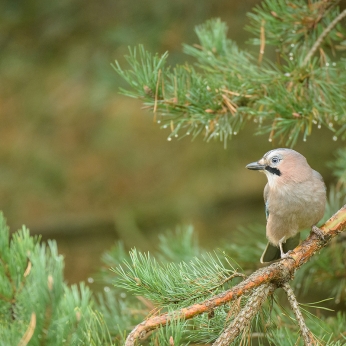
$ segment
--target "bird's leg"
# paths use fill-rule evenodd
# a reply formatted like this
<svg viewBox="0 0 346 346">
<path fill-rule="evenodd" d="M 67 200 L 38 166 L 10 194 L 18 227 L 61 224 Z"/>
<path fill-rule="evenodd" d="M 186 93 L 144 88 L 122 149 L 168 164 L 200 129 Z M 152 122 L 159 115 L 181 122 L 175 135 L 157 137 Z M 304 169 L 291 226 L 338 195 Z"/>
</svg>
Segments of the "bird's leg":
<svg viewBox="0 0 346 346">
<path fill-rule="evenodd" d="M 284 236 L 281 240 L 280 238 L 279 245 L 281 255 L 281 259 L 287 258 L 291 258 L 290 253 L 292 253 L 292 251 L 291 250 L 286 253 L 284 253 L 282 244 L 286 242 L 286 236 Z"/>
<path fill-rule="evenodd" d="M 325 240 L 324 233 L 322 230 L 315 225 L 313 225 L 311 229 L 311 231 L 317 235 L 320 239 L 324 241 Z"/>
<path fill-rule="evenodd" d="M 279 242 L 279 246 L 281 254 L 281 258 L 284 258 L 285 254 L 283 250 L 282 243 L 283 242 Z"/>
<path fill-rule="evenodd" d="M 281 258 L 287 257 L 286 256 L 286 254 L 284 253 L 282 244 L 286 242 L 286 238 L 284 235 L 284 237 L 280 239 L 279 244 L 279 246 L 281 254 Z"/>
</svg>

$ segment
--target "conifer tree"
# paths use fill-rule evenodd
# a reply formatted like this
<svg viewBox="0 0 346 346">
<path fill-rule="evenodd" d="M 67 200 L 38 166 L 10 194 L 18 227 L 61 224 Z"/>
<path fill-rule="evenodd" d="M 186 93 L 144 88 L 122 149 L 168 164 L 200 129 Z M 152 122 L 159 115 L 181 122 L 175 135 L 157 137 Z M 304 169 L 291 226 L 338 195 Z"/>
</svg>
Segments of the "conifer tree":
<svg viewBox="0 0 346 346">
<path fill-rule="evenodd" d="M 30 345 L 113 345 L 112 339 L 102 314 L 96 310 L 90 289 L 83 284 L 68 287 L 63 281 L 63 268 L 64 264 L 62 256 L 58 255 L 57 246 L 54 241 L 50 241 L 46 244 L 41 244 L 39 237 L 30 236 L 29 230 L 24 227 L 12 235 L 11 239 L 4 217 L 0 213 L 0 342 L 1 346 L 17 345 L 21 346 Z"/>
<path fill-rule="evenodd" d="M 131 86 L 130 90 L 121 90 L 127 96 L 143 99 L 144 105 L 154 113 L 154 119 L 164 128 L 168 127 L 172 130 L 167 140 L 183 135 L 203 135 L 206 139 L 219 138 L 225 142 L 240 131 L 249 120 L 258 124 L 258 133 L 269 133 L 269 141 L 276 140 L 292 147 L 301 135 L 305 141 L 315 127 L 325 126 L 334 133 L 334 141 L 345 133 L 345 92 L 346 88 L 345 59 L 336 53 L 345 48 L 345 31 L 340 22 L 346 15 L 345 9 L 341 14 L 337 1 L 274 1 L 266 0 L 249 15 L 251 22 L 247 29 L 256 36 L 251 42 L 259 46 L 258 58 L 239 49 L 236 43 L 227 38 L 227 28 L 225 23 L 214 19 L 196 28 L 199 43 L 192 46 L 184 44 L 184 52 L 196 59 L 196 63 L 174 66 L 166 66 L 168 52 L 162 55 L 152 54 L 141 46 L 131 49 L 127 59 L 131 68 L 124 71 L 116 61 L 114 68 Z M 266 47 L 275 47 L 276 61 L 265 60 Z"/>
</svg>

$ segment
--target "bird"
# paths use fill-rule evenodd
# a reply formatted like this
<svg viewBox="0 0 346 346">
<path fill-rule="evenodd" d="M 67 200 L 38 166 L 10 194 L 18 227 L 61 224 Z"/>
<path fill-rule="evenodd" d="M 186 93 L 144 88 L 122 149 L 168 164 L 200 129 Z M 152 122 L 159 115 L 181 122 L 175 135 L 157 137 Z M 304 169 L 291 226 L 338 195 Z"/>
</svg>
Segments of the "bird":
<svg viewBox="0 0 346 346">
<path fill-rule="evenodd" d="M 311 168 L 305 157 L 293 149 L 285 148 L 278 148 L 268 151 L 259 161 L 251 163 L 246 166 L 247 169 L 254 170 L 265 173 L 268 181 L 264 189 L 264 199 L 267 222 L 266 227 L 266 236 L 269 241 L 263 254 L 260 260 L 261 263 L 271 262 L 289 256 L 288 252 L 296 247 L 299 243 L 300 231 L 304 229 L 309 228 L 321 238 L 323 238 L 323 233 L 316 225 L 324 216 L 326 201 L 326 187 L 321 174 Z"/>
</svg>

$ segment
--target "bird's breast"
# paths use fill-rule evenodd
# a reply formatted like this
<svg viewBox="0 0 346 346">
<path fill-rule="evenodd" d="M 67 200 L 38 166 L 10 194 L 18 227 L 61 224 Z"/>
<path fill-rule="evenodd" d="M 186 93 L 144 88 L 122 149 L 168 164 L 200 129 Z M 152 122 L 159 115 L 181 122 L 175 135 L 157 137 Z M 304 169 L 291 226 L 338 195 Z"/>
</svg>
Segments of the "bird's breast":
<svg viewBox="0 0 346 346">
<path fill-rule="evenodd" d="M 319 180 L 310 180 L 302 183 L 290 184 L 286 184 L 270 190 L 268 197 L 267 204 L 269 210 L 269 214 L 274 218 L 281 219 L 291 225 L 295 224 L 299 229 L 309 227 L 318 222 L 323 217 L 326 200 L 326 195 L 324 183 Z"/>
</svg>

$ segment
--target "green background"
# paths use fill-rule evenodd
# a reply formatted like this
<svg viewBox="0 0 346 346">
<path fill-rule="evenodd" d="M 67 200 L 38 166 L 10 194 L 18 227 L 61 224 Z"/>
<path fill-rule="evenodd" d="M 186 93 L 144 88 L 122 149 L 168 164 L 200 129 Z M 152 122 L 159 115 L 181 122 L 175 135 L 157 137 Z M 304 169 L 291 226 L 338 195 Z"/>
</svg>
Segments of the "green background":
<svg viewBox="0 0 346 346">
<path fill-rule="evenodd" d="M 65 0 L 54 3 L 41 0 L 13 1 L 0 4 L 0 208 L 4 213 L 13 232 L 24 223 L 36 234 L 42 234 L 44 239 L 57 239 L 60 252 L 66 256 L 65 274 L 69 283 L 85 280 L 96 271 L 100 263 L 100 254 L 121 238 L 128 249 L 135 246 L 145 250 L 155 248 L 157 233 L 174 228 L 179 224 L 193 224 L 202 245 L 210 249 L 225 241 L 232 242 L 232 232 L 237 232 L 237 226 L 258 223 L 263 225 L 263 242 L 265 238 L 265 220 L 262 193 L 266 180 L 264 176 L 244 169 L 247 163 L 257 160 L 267 151 L 281 145 L 268 142 L 267 135 L 253 136 L 256 127 L 248 126 L 228 143 L 227 150 L 220 141 L 207 143 L 201 138 L 166 141 L 170 130 L 162 130 L 153 121 L 152 114 L 141 109 L 141 102 L 118 95 L 118 87 L 127 87 L 110 66 L 115 59 L 126 69 L 124 56 L 129 51 L 127 47 L 142 44 L 150 51 L 162 53 L 168 50 L 170 64 L 183 63 L 190 58 L 181 53 L 182 43 L 197 43 L 194 27 L 213 17 L 219 17 L 229 25 L 229 36 L 243 48 L 258 54 L 258 47 L 249 46 L 244 42 L 251 36 L 243 28 L 248 23 L 246 14 L 258 1 L 220 0 L 216 1 L 116 0 L 97 1 Z M 296 149 L 306 156 L 312 167 L 323 175 L 328 185 L 334 178 L 325 163 L 334 159 L 333 151 L 341 143 L 332 141 L 333 133 L 322 129 L 314 132 L 307 142 L 299 142 Z"/>
</svg>

